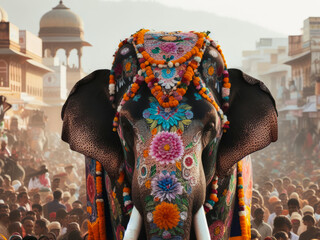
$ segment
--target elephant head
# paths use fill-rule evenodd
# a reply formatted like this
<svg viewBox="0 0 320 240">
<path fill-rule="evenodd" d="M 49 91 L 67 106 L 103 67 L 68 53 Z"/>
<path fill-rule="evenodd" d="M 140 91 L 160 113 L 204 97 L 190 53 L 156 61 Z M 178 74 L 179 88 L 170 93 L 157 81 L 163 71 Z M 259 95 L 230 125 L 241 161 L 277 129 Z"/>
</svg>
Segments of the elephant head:
<svg viewBox="0 0 320 240">
<path fill-rule="evenodd" d="M 125 171 L 125 182 L 131 189 L 132 202 L 136 210 L 133 215 L 142 221 L 147 239 L 189 239 L 192 231 L 192 222 L 199 222 L 193 218 L 201 208 L 209 194 L 207 188 L 215 175 L 223 177 L 229 174 L 235 163 L 247 155 L 263 148 L 277 139 L 277 115 L 274 101 L 269 91 L 263 83 L 235 69 L 228 70 L 221 49 L 205 33 L 187 32 L 150 32 L 143 29 L 121 43 L 114 59 L 112 70 L 100 70 L 95 72 L 78 82 L 71 92 L 62 112 L 62 117 L 64 122 L 62 136 L 63 140 L 69 143 L 71 148 L 101 162 L 112 183 L 118 180 L 121 168 Z M 131 202 L 129 194 L 124 194 L 123 204 Z M 139 234 L 133 232 L 132 236 Z"/>
</svg>

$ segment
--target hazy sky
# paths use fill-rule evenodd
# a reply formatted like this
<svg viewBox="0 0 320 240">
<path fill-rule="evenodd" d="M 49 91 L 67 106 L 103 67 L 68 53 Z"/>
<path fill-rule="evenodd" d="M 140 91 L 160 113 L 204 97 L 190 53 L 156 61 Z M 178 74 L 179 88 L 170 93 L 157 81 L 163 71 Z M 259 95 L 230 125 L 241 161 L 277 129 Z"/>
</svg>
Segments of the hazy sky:
<svg viewBox="0 0 320 240">
<path fill-rule="evenodd" d="M 170 6 L 178 7 L 190 10 L 198 10 L 211 12 L 219 15 L 238 19 L 250 22 L 270 29 L 271 30 L 288 35 L 300 34 L 303 22 L 307 18 L 311 16 L 320 16 L 320 0 L 270 0 L 266 1 L 256 0 L 219 0 L 221 1 L 213 0 L 146 0 L 144 1 L 158 2 Z M 111 1 L 109 0 L 100 0 L 103 1 Z M 124 0 L 117 0 L 122 1 Z"/>
<path fill-rule="evenodd" d="M 242 67 L 242 50 L 253 50 L 257 41 L 264 37 L 270 38 L 277 37 L 287 38 L 288 35 L 300 34 L 305 19 L 311 16 L 320 16 L 320 0 L 276 0 L 263 1 L 259 0 L 129 0 L 63 0 L 64 4 L 81 17 L 84 23 L 85 39 L 94 46 L 89 48 L 83 48 L 83 67 L 87 73 L 99 68 L 110 68 L 113 54 L 120 39 L 127 37 L 138 29 L 145 28 L 157 30 L 182 30 L 186 31 L 193 30 L 202 31 L 207 30 L 211 31 L 211 37 L 222 46 L 229 67 Z M 58 4 L 59 0 L 0 0 L 0 5 L 8 12 L 9 20 L 21 29 L 26 29 L 37 35 L 39 30 L 39 22 L 42 16 Z M 75 49 L 70 56 L 70 64 L 78 63 Z M 64 56 L 63 52 L 59 56 Z"/>
</svg>

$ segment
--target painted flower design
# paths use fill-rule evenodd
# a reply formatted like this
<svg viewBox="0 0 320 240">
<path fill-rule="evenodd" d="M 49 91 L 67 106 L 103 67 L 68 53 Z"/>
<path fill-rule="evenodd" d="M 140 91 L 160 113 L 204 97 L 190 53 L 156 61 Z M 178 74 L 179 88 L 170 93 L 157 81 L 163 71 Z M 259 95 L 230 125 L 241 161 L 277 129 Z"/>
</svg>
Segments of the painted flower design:
<svg viewBox="0 0 320 240">
<path fill-rule="evenodd" d="M 172 108 L 162 108 L 155 98 L 150 98 L 150 108 L 143 111 L 143 116 L 150 125 L 151 130 L 158 127 L 158 132 L 162 130 L 176 132 L 179 127 L 183 133 L 185 127 L 191 124 L 191 120 L 193 117 L 193 111 L 192 113 L 191 108 L 188 104 L 182 103 L 177 106 L 178 107 Z"/>
<path fill-rule="evenodd" d="M 183 143 L 180 136 L 176 133 L 166 132 L 159 132 L 154 138 L 151 144 L 150 151 L 150 155 L 155 159 L 161 164 L 166 164 L 175 163 L 176 160 L 180 160 L 184 152 Z"/>
<path fill-rule="evenodd" d="M 166 43 L 162 43 L 160 46 L 160 48 L 163 52 L 168 53 L 172 53 L 176 52 L 176 51 L 178 48 L 176 44 L 172 42 L 164 42 Z"/>
<path fill-rule="evenodd" d="M 159 229 L 164 229 L 166 230 L 171 229 L 177 226 L 180 220 L 180 213 L 176 204 L 169 203 L 165 202 L 160 203 L 162 204 L 156 206 L 155 210 L 153 213 L 153 220 Z"/>
<path fill-rule="evenodd" d="M 218 240 L 222 238 L 224 234 L 225 230 L 224 223 L 222 221 L 218 220 L 216 221 L 209 227 L 210 235 L 212 240 Z"/>
<path fill-rule="evenodd" d="M 132 77 L 136 74 L 137 68 L 137 63 L 135 59 L 130 56 L 129 58 L 125 59 L 123 63 L 124 69 L 125 78 L 126 77 Z"/>
<path fill-rule="evenodd" d="M 87 189 L 88 197 L 91 203 L 94 203 L 95 193 L 95 182 L 93 177 L 90 173 L 87 178 Z"/>
<path fill-rule="evenodd" d="M 118 240 L 122 240 L 123 239 L 125 230 L 123 226 L 119 225 L 118 224 L 116 235 L 116 239 Z"/>
<path fill-rule="evenodd" d="M 183 187 L 174 174 L 170 175 L 169 173 L 164 174 L 162 171 L 157 177 L 153 178 L 151 182 L 152 189 L 151 196 L 152 194 L 155 198 L 159 198 L 161 201 L 166 200 L 170 201 L 176 198 L 176 195 L 181 195 L 183 191 Z"/>
<path fill-rule="evenodd" d="M 180 79 L 175 78 L 176 69 L 174 68 L 166 68 L 161 70 L 161 77 L 158 83 L 163 87 L 166 89 L 170 89 L 174 87 Z"/>
</svg>

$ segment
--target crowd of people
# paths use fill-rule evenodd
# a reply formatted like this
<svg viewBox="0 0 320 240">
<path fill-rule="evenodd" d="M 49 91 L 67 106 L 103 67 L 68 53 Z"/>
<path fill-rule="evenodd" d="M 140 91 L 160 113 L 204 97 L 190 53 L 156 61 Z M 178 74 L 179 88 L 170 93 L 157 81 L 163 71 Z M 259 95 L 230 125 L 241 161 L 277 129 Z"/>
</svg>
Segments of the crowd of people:
<svg viewBox="0 0 320 240">
<path fill-rule="evenodd" d="M 290 129 L 278 142 L 261 151 L 252 155 L 254 174 L 254 187 L 252 195 L 251 222 L 251 239 L 266 240 L 276 239 L 283 240 L 307 240 L 320 239 L 320 166 L 319 162 L 320 150 L 320 140 L 319 135 L 312 131 L 304 129 L 300 131 Z"/>
<path fill-rule="evenodd" d="M 47 134 L 48 141 L 42 151 L 38 151 L 32 148 L 31 144 L 21 140 L 24 134 L 22 130 L 13 133 L 8 130 L 4 130 L 1 134 L 0 161 L 0 240 L 17 240 L 24 239 L 35 240 L 39 239 L 44 240 L 53 240 L 57 239 L 66 240 L 71 239 L 73 240 L 84 239 L 87 234 L 86 192 L 85 181 L 85 162 L 83 156 L 69 150 L 69 146 L 61 141 L 58 135 L 52 134 Z"/>
<path fill-rule="evenodd" d="M 69 146 L 61 141 L 59 135 L 47 134 L 48 142 L 41 152 L 36 150 L 28 142 L 21 140 L 24 134 L 22 130 L 9 131 L 4 129 L 1 133 L 0 160 L 0 240 L 19 240 L 24 239 L 35 240 L 39 239 L 44 240 L 78 240 L 86 238 L 88 229 L 86 207 L 87 199 L 85 181 L 85 162 L 83 156 L 69 150 Z M 320 239 L 320 137 L 314 131 L 306 130 L 298 131 L 292 127 L 287 132 L 280 134 L 280 140 L 267 148 L 252 155 L 254 173 L 251 212 L 251 239 L 264 240 L 276 239 L 281 240 L 307 240 Z M 11 140 L 7 137 L 11 134 Z"/>
</svg>

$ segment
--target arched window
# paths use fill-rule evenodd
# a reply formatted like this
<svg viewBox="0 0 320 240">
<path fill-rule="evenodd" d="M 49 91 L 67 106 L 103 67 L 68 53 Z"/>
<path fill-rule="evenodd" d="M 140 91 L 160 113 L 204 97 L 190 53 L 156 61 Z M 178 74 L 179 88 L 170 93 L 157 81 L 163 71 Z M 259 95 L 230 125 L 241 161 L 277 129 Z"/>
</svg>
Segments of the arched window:
<svg viewBox="0 0 320 240">
<path fill-rule="evenodd" d="M 8 74 L 8 65 L 4 60 L 0 60 L 0 87 L 9 87 Z"/>
</svg>

